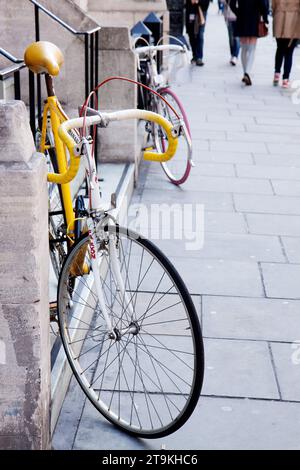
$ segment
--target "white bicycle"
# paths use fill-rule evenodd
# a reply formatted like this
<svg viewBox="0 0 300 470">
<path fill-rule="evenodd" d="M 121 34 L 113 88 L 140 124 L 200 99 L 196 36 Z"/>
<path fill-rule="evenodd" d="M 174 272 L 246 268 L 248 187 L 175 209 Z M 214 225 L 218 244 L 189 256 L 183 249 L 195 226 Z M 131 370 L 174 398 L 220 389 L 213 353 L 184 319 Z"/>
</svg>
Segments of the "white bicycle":
<svg viewBox="0 0 300 470">
<path fill-rule="evenodd" d="M 175 431 L 184 424 L 194 410 L 200 394 L 203 380 L 204 360 L 202 336 L 198 318 L 192 299 L 181 277 L 163 253 L 148 240 L 129 230 L 119 226 L 102 204 L 90 139 L 83 136 L 78 144 L 73 140 L 71 130 L 95 125 L 106 127 L 110 122 L 127 119 L 141 119 L 161 125 L 168 138 L 168 147 L 163 154 L 148 151 L 143 155 L 148 160 L 167 161 L 175 154 L 177 146 L 177 134 L 181 131 L 165 119 L 149 111 L 129 110 L 104 114 L 90 109 L 86 118 L 78 118 L 66 121 L 59 127 L 59 135 L 70 152 L 70 165 L 67 171 L 68 181 L 74 177 L 78 168 L 78 158 L 85 158 L 89 186 L 89 206 L 83 216 L 86 232 L 75 243 L 65 259 L 60 276 L 58 290 L 58 319 L 62 341 L 70 365 L 83 391 L 96 408 L 110 421 L 127 432 L 140 437 L 157 438 Z"/>
</svg>

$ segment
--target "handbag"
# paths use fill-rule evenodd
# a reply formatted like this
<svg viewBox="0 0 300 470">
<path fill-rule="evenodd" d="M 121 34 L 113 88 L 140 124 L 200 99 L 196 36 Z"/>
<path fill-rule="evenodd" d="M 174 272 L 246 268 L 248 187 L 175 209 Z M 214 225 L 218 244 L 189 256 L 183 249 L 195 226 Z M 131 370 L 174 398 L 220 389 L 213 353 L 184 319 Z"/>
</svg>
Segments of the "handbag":
<svg viewBox="0 0 300 470">
<path fill-rule="evenodd" d="M 260 19 L 258 25 L 258 38 L 262 38 L 268 36 L 268 31 L 269 33 L 268 27 L 262 19 Z"/>
<path fill-rule="evenodd" d="M 199 4 L 198 7 L 198 13 L 196 16 L 194 24 L 194 34 L 197 36 L 201 27 L 205 25 L 205 17 L 201 8 Z"/>
<path fill-rule="evenodd" d="M 226 22 L 235 22 L 237 19 L 237 17 L 230 7 L 227 1 L 225 1 L 224 16 Z"/>
<path fill-rule="evenodd" d="M 199 25 L 201 26 L 205 25 L 205 18 L 201 7 L 200 6 L 199 4 L 198 7 L 199 21 Z"/>
</svg>

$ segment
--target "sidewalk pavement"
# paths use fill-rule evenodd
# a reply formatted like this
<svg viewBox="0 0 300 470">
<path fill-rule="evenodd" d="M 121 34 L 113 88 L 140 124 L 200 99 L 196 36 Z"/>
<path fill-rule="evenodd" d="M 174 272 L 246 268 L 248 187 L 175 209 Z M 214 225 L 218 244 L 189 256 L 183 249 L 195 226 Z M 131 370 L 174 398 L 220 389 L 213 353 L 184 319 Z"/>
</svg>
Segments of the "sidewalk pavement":
<svg viewBox="0 0 300 470">
<path fill-rule="evenodd" d="M 241 67 L 230 67 L 226 31 L 223 19 L 212 7 L 207 23 L 205 68 L 190 67 L 190 84 L 177 90 L 188 112 L 193 134 L 195 168 L 184 188 L 177 188 L 168 183 L 162 171 L 154 164 L 143 164 L 140 178 L 132 203 L 166 203 L 205 204 L 204 248 L 197 252 L 187 251 L 184 240 L 156 240 L 178 269 L 193 296 L 202 324 L 205 338 L 206 366 L 203 394 L 193 415 L 183 428 L 171 436 L 152 441 L 134 439 L 120 432 L 99 415 L 85 399 L 76 383 L 72 381 L 55 433 L 53 444 L 55 449 L 160 449 L 163 444 L 166 449 L 300 449 L 300 106 L 292 103 L 292 92 L 272 88 L 273 65 L 275 45 L 272 38 L 260 39 L 253 76 L 253 87 L 245 88 L 241 85 Z M 296 50 L 294 78 L 299 74 L 300 50 Z"/>
</svg>

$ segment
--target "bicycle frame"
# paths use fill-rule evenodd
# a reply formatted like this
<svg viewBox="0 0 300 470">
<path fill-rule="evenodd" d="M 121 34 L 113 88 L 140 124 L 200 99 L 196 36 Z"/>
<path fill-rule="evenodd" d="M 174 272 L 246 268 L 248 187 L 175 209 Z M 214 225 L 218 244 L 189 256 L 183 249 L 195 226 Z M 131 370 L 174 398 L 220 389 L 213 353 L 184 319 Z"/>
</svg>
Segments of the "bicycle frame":
<svg viewBox="0 0 300 470">
<path fill-rule="evenodd" d="M 63 111 L 59 102 L 56 96 L 50 96 L 46 99 L 43 112 L 42 127 L 40 150 L 43 153 L 52 146 L 54 146 L 56 151 L 58 168 L 60 174 L 67 172 L 68 160 L 65 146 L 64 145 L 58 134 L 58 131 L 60 124 L 68 119 Z M 68 229 L 68 235 L 72 240 L 74 237 L 74 230 L 75 218 L 70 184 L 66 183 L 61 185 L 63 207 L 65 212 L 66 222 Z M 50 146 L 45 143 L 48 130 L 48 136 L 52 136 L 54 142 L 50 142 Z"/>
</svg>

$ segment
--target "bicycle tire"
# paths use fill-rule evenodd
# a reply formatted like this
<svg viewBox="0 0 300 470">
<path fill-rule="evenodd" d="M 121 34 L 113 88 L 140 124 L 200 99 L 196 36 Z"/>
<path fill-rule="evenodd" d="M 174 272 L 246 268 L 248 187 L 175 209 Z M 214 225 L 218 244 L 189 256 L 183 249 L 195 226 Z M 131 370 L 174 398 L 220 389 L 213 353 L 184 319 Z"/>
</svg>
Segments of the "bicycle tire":
<svg viewBox="0 0 300 470">
<path fill-rule="evenodd" d="M 62 342 L 72 370 L 82 390 L 98 411 L 111 422 L 131 435 L 147 438 L 159 438 L 178 430 L 191 415 L 198 401 L 202 388 L 204 369 L 204 353 L 202 335 L 197 313 L 188 290 L 173 265 L 152 242 L 124 228 L 118 227 L 109 227 L 107 232 L 115 238 L 123 273 L 127 295 L 132 295 L 124 308 L 125 294 L 118 300 L 120 292 L 112 280 L 111 264 L 107 258 L 107 247 L 99 239 L 99 263 L 104 274 L 101 280 L 107 306 L 119 331 L 127 331 L 121 338 L 127 338 L 124 345 L 123 339 L 112 340 L 107 337 L 106 325 L 98 308 L 97 300 L 92 289 L 93 270 L 77 277 L 70 290 L 70 281 L 74 281 L 72 270 L 75 261 L 85 250 L 86 256 L 85 263 L 89 264 L 88 235 L 83 235 L 74 245 L 66 258 L 61 272 L 58 289 L 58 319 Z M 160 281 L 156 286 L 150 278 L 158 274 L 160 268 L 162 275 Z M 143 259 L 152 264 L 145 272 L 141 266 Z M 134 304 L 133 313 L 128 317 L 129 302 Z M 128 333 L 128 329 L 135 323 L 136 333 Z M 168 310 L 173 317 L 163 320 Z M 172 287 L 161 293 L 170 281 Z M 130 264 L 131 254 L 134 258 L 134 266 Z M 153 265 L 155 270 L 149 275 Z M 148 314 L 155 305 L 155 310 Z M 111 290 L 114 285 L 117 291 Z"/>
<path fill-rule="evenodd" d="M 180 185 L 186 182 L 190 174 L 192 166 L 191 160 L 189 158 L 188 145 L 181 137 L 179 140 L 179 147 L 174 157 L 167 162 L 161 163 L 162 169 L 171 182 L 175 185 Z M 183 120 L 190 137 L 191 139 L 191 131 L 187 115 L 181 102 L 175 93 L 169 88 L 163 88 L 158 90 L 159 94 L 165 98 L 175 109 Z M 163 116 L 167 118 L 172 123 L 176 117 L 167 105 L 161 101 L 160 106 L 161 107 Z M 161 150 L 164 152 L 167 146 L 165 133 L 160 132 L 160 142 Z"/>
</svg>

